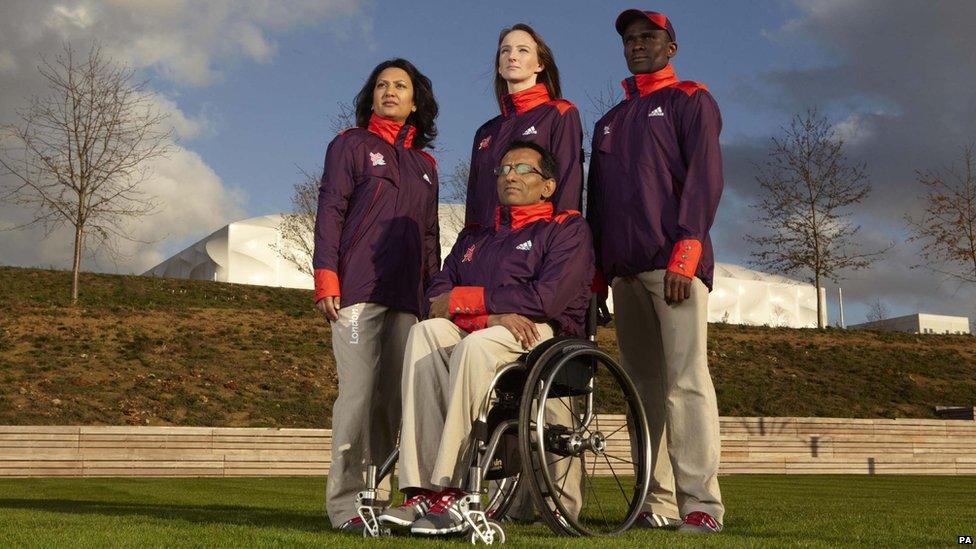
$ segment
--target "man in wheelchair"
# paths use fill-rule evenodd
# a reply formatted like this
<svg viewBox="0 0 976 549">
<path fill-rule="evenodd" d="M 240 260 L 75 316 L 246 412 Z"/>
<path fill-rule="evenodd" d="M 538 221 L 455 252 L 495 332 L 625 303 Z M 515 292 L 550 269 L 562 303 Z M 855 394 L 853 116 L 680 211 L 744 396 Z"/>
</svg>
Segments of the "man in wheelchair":
<svg viewBox="0 0 976 549">
<path fill-rule="evenodd" d="M 406 502 L 379 515 L 380 523 L 411 527 L 412 534 L 439 535 L 463 532 L 467 527 L 458 503 L 463 494 L 473 425 L 498 369 L 522 356 L 544 340 L 560 335 L 582 337 L 594 265 L 591 236 L 586 222 L 577 211 L 554 212 L 550 200 L 559 177 L 556 161 L 548 151 L 532 142 L 516 141 L 509 145 L 496 171 L 499 202 L 493 227 L 472 225 L 464 229 L 428 291 L 429 319 L 415 325 L 409 332 L 402 378 L 403 415 L 400 438 L 399 483 Z"/>
</svg>

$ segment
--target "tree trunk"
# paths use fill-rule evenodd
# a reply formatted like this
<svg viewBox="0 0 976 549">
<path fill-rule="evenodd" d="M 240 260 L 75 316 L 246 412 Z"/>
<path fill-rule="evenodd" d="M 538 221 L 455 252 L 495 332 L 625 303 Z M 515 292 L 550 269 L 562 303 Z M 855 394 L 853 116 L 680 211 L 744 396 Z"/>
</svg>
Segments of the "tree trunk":
<svg viewBox="0 0 976 549">
<path fill-rule="evenodd" d="M 77 305 L 79 283 L 79 279 L 81 252 L 82 247 L 83 229 L 81 226 L 77 226 L 75 231 L 73 264 L 71 298 L 71 306 Z"/>
<path fill-rule="evenodd" d="M 822 307 L 820 287 L 820 276 L 819 271 L 815 273 L 815 290 L 817 306 L 817 324 L 819 329 L 825 328 Z"/>
</svg>

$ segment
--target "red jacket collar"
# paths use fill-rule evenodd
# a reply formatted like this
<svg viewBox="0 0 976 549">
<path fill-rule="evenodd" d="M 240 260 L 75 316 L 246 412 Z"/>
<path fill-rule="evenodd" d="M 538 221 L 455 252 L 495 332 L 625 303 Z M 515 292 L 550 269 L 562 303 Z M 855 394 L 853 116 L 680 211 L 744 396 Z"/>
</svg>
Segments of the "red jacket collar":
<svg viewBox="0 0 976 549">
<path fill-rule="evenodd" d="M 501 110 L 503 115 L 508 116 L 512 114 L 521 114 L 551 100 L 547 89 L 544 83 L 540 83 L 524 90 L 503 96 L 501 102 Z"/>
<path fill-rule="evenodd" d="M 411 148 L 415 132 L 415 128 L 411 125 L 401 124 L 391 119 L 382 117 L 374 113 L 371 115 L 367 129 L 371 132 L 377 135 L 392 145 L 401 144 L 406 148 Z"/>
<path fill-rule="evenodd" d="M 513 230 L 516 230 L 528 224 L 538 220 L 551 220 L 553 216 L 553 203 L 546 201 L 537 204 L 518 206 L 497 206 L 495 214 L 495 227 L 496 231 L 503 227 L 507 227 Z"/>
<path fill-rule="evenodd" d="M 670 63 L 663 68 L 652 73 L 637 74 L 622 81 L 621 84 L 625 90 L 627 99 L 647 95 L 662 88 L 672 85 L 679 82 Z"/>
</svg>

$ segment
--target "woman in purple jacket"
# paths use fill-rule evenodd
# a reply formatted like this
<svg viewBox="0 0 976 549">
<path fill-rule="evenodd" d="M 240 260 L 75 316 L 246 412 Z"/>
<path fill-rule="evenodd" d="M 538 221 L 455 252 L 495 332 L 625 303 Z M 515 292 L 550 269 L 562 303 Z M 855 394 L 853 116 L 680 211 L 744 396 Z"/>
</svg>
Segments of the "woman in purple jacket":
<svg viewBox="0 0 976 549">
<path fill-rule="evenodd" d="M 474 137 L 467 190 L 465 224 L 494 225 L 495 208 L 499 205 L 494 170 L 511 141 L 522 140 L 537 143 L 556 156 L 560 177 L 552 201 L 555 212 L 581 209 L 582 172 L 582 129 L 578 110 L 571 102 L 562 99 L 558 68 L 551 50 L 539 34 L 530 26 L 520 23 L 502 30 L 499 37 L 494 63 L 495 70 L 494 89 L 501 113 L 480 127 Z"/>
<path fill-rule="evenodd" d="M 400 378 L 407 335 L 421 313 L 425 290 L 440 265 L 437 207 L 438 185 L 435 159 L 423 150 L 438 134 L 434 122 L 438 109 L 429 79 L 404 59 L 393 59 L 377 65 L 356 97 L 356 127 L 342 131 L 328 146 L 319 197 L 313 259 L 316 307 L 331 323 L 339 391 L 333 407 L 331 468 L 327 488 L 327 510 L 333 526 L 354 531 L 364 528 L 354 506 L 357 492 L 365 488 L 363 475 L 368 462 L 381 463 L 395 447 L 401 416 Z"/>
</svg>

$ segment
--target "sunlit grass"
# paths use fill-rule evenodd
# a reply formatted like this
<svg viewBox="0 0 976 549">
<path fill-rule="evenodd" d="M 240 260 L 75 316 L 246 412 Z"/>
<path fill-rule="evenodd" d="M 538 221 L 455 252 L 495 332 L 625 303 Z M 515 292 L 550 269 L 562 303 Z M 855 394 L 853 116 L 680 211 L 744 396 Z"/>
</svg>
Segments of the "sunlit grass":
<svg viewBox="0 0 976 549">
<path fill-rule="evenodd" d="M 324 479 L 318 478 L 132 479 L 0 479 L 0 547 L 47 547 L 86 546 L 168 547 L 341 546 L 363 543 L 362 538 L 333 532 L 324 514 Z M 670 532 L 632 531 L 610 542 L 591 539 L 556 538 L 545 526 L 506 525 L 510 543 L 539 547 L 586 547 L 611 544 L 615 547 L 665 546 L 766 547 L 908 546 L 955 545 L 957 535 L 976 535 L 975 477 L 865 476 L 757 476 L 735 475 L 720 478 L 727 509 L 724 532 L 716 537 L 690 537 Z M 366 546 L 455 546 L 463 540 L 430 541 L 399 537 L 367 541 Z"/>
</svg>

